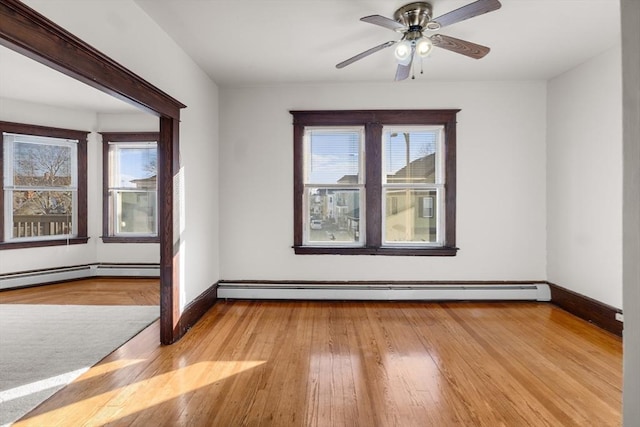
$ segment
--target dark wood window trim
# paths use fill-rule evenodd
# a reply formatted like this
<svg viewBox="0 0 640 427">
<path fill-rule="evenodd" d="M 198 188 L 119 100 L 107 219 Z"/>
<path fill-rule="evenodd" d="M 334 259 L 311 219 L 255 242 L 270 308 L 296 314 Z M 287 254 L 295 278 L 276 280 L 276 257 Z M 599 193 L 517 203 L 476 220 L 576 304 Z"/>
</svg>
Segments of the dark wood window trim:
<svg viewBox="0 0 640 427">
<path fill-rule="evenodd" d="M 456 115 L 460 110 L 455 109 L 444 110 L 336 110 L 314 111 L 289 111 L 293 116 L 294 154 L 294 247 L 295 254 L 378 255 L 421 256 L 455 256 L 457 252 L 456 239 Z M 446 199 L 445 242 L 442 247 L 386 247 L 381 244 L 382 203 L 381 196 L 382 174 L 381 149 L 382 129 L 384 125 L 443 125 L 445 134 L 445 195 Z M 303 145 L 304 129 L 308 126 L 363 126 L 365 130 L 366 176 L 365 193 L 367 222 L 365 247 L 320 247 L 303 245 L 303 212 L 304 172 Z"/>
<path fill-rule="evenodd" d="M 27 124 L 16 123 L 0 121 L 0 138 L 4 132 L 11 133 L 78 140 L 77 151 L 77 178 L 78 186 L 77 195 L 78 199 L 77 212 L 77 236 L 69 238 L 10 242 L 5 242 L 4 229 L 4 191 L 0 191 L 0 204 L 3 210 L 0 216 L 0 250 L 54 246 L 73 244 L 85 244 L 89 240 L 87 229 L 87 137 L 89 132 Z M 3 138 L 0 142 L 0 169 L 4 178 L 4 143 Z"/>
<path fill-rule="evenodd" d="M 116 236 L 110 235 L 109 228 L 109 164 L 108 160 L 109 146 L 109 142 L 151 142 L 159 140 L 159 132 L 101 132 L 103 145 L 102 156 L 103 178 L 102 221 L 103 225 L 101 238 L 104 243 L 160 243 L 159 236 L 138 236 L 134 237 Z"/>
</svg>

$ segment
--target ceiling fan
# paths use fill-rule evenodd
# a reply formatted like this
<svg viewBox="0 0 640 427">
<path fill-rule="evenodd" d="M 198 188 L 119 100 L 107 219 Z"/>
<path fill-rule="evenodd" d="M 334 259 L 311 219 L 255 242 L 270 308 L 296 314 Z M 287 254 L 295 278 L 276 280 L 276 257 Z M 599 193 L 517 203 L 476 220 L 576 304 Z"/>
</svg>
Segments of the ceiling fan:
<svg viewBox="0 0 640 427">
<path fill-rule="evenodd" d="M 467 41 L 440 34 L 428 36 L 423 33 L 427 31 L 436 31 L 444 27 L 501 8 L 500 0 L 478 0 L 433 19 L 431 3 L 423 2 L 413 2 L 405 5 L 396 10 L 392 19 L 379 15 L 364 16 L 361 21 L 384 27 L 393 30 L 402 34 L 402 39 L 394 41 L 389 41 L 369 49 L 337 64 L 336 68 L 340 69 L 383 49 L 395 45 L 395 57 L 398 65 L 395 77 L 396 81 L 404 80 L 409 76 L 415 56 L 423 58 L 429 55 L 433 46 L 441 48 L 476 59 L 482 58 L 489 52 L 491 48 Z"/>
</svg>

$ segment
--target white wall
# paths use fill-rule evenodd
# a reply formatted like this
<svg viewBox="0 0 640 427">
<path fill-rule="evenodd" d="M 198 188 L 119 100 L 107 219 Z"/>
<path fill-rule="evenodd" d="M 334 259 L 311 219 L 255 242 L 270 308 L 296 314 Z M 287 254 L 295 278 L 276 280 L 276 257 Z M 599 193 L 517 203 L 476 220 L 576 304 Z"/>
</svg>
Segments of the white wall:
<svg viewBox="0 0 640 427">
<path fill-rule="evenodd" d="M 186 202 L 182 236 L 183 254 L 183 284 L 181 306 L 187 304 L 219 279 L 218 230 L 218 176 L 217 172 L 218 156 L 218 88 L 191 59 L 176 45 L 174 41 L 131 0 L 104 2 L 83 2 L 72 0 L 27 0 L 25 3 L 80 38 L 186 105 L 181 115 L 180 132 L 181 158 L 184 170 L 185 193 L 181 196 Z"/>
<path fill-rule="evenodd" d="M 444 83 L 432 84 L 411 81 L 403 83 L 346 85 L 287 85 L 267 87 L 222 88 L 220 96 L 221 186 L 221 255 L 223 279 L 284 280 L 545 280 L 545 82 L 492 83 Z M 412 257 L 295 255 L 291 247 L 293 242 L 292 117 L 288 110 L 323 109 L 399 109 L 403 108 L 459 108 L 458 127 L 457 244 L 460 250 L 456 257 Z"/>
<path fill-rule="evenodd" d="M 548 209 L 547 224 L 548 259 L 547 274 L 548 281 L 621 309 L 622 307 L 622 118 L 621 57 L 620 45 L 547 82 L 548 84 L 547 129 L 547 203 Z"/>
</svg>

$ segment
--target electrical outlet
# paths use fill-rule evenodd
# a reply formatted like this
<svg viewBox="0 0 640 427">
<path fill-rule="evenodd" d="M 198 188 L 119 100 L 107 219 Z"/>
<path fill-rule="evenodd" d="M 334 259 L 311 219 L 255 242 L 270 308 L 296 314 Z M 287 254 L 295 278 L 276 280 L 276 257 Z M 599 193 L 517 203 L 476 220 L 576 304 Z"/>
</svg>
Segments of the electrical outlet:
<svg viewBox="0 0 640 427">
<path fill-rule="evenodd" d="M 615 313 L 615 319 L 621 322 L 625 321 L 623 319 L 623 314 L 621 313 Z"/>
</svg>

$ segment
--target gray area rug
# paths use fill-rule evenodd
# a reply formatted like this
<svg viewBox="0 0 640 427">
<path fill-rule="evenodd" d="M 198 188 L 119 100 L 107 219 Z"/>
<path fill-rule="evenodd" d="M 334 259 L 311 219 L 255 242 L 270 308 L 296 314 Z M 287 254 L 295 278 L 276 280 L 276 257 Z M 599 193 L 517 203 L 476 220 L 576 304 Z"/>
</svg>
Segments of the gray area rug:
<svg viewBox="0 0 640 427">
<path fill-rule="evenodd" d="M 159 317 L 159 306 L 104 306 L 0 304 L 0 426 L 6 426 L 11 424 L 115 350 Z"/>
</svg>

